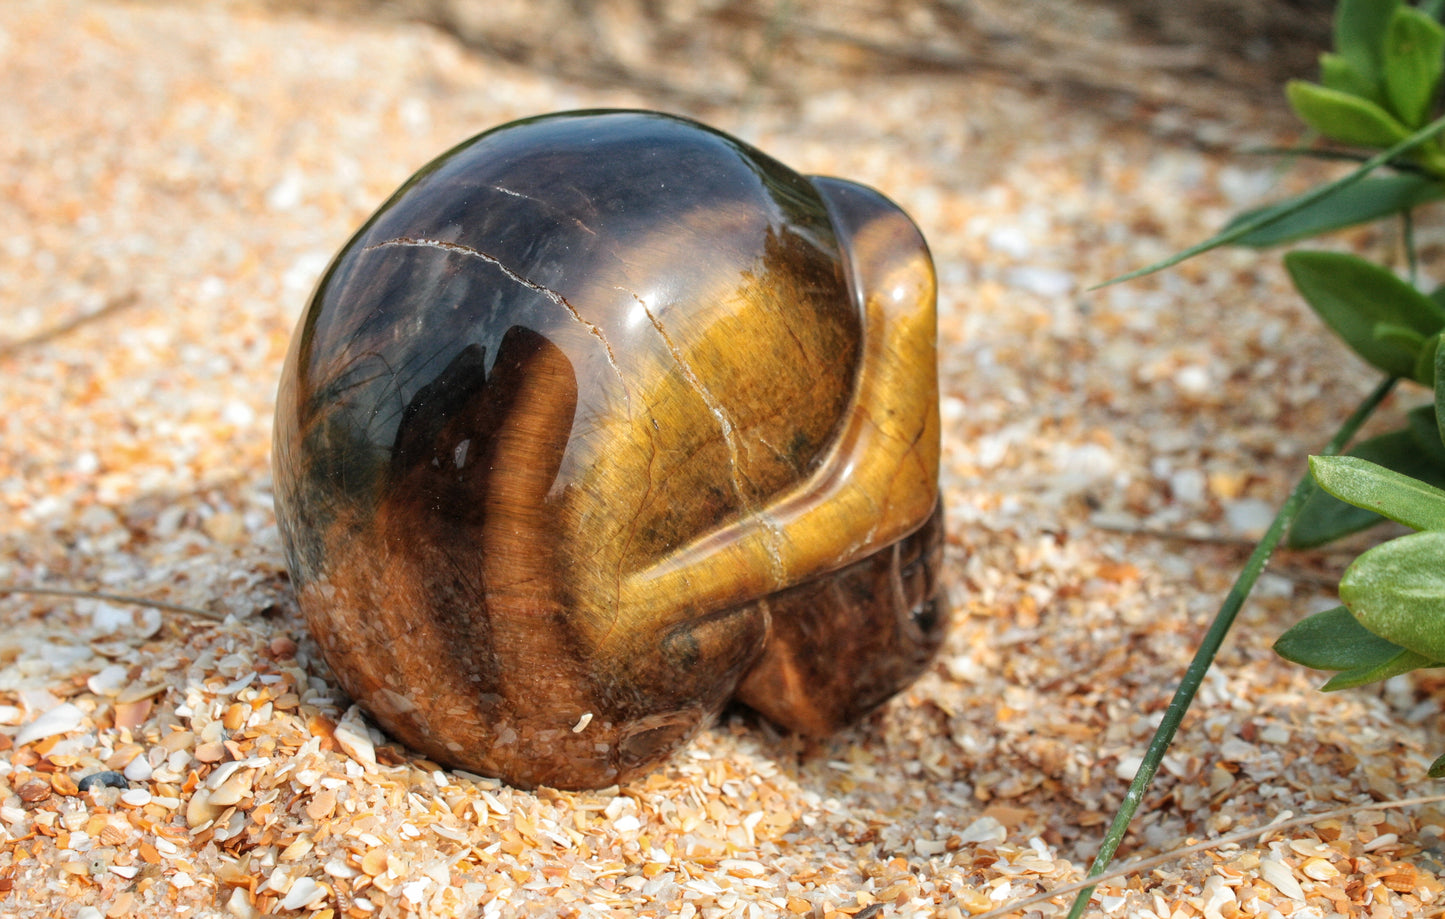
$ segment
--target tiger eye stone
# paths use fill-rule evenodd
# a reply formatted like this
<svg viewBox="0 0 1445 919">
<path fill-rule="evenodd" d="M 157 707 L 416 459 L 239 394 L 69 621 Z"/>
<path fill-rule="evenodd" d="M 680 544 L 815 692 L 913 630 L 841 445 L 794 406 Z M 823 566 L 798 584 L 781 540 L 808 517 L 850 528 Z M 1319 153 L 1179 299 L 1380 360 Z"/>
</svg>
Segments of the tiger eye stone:
<svg viewBox="0 0 1445 919">
<path fill-rule="evenodd" d="M 339 683 L 397 739 L 436 760 L 523 786 L 600 787 L 653 768 L 737 697 L 787 728 L 820 734 L 853 720 L 911 681 L 927 664 L 945 627 L 937 582 L 941 547 L 933 271 L 924 242 L 907 216 L 875 191 L 842 180 L 803 177 L 742 142 L 688 120 L 646 112 L 576 112 L 515 122 L 466 141 L 419 171 L 372 216 L 328 266 L 298 326 L 279 387 L 273 456 L 278 518 L 301 608 Z"/>
</svg>

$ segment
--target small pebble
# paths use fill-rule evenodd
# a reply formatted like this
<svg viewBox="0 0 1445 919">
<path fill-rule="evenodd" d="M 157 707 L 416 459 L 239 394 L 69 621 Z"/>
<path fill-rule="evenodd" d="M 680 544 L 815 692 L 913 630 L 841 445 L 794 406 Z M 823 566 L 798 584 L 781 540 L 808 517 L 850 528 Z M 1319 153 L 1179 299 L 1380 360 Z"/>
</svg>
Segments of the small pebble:
<svg viewBox="0 0 1445 919">
<path fill-rule="evenodd" d="M 94 787 L 111 787 L 124 789 L 128 787 L 128 782 L 124 774 L 114 771 L 103 771 L 84 776 L 77 784 L 77 789 L 82 793 Z"/>
<path fill-rule="evenodd" d="M 1033 253 L 1034 245 L 1028 234 L 1022 228 L 1006 225 L 993 228 L 988 234 L 987 239 L 989 247 L 995 251 L 1007 256 L 1017 259 L 1023 259 L 1028 257 Z"/>
<path fill-rule="evenodd" d="M 137 807 L 141 807 L 151 802 L 152 797 L 150 792 L 143 788 L 133 788 L 123 792 L 120 798 L 122 802 L 130 806 Z"/>
<path fill-rule="evenodd" d="M 257 909 L 252 905 L 247 897 L 247 890 L 243 887 L 235 887 L 226 903 L 226 909 L 229 914 L 237 919 L 251 919 L 259 915 Z"/>
<path fill-rule="evenodd" d="M 211 805 L 221 808 L 233 805 L 238 803 L 251 793 L 251 780 L 249 775 L 238 772 L 211 792 L 209 799 Z"/>
<path fill-rule="evenodd" d="M 114 604 L 102 602 L 96 602 L 92 608 L 91 615 L 93 627 L 98 634 L 110 634 L 131 628 L 135 624 L 131 609 Z"/>
<path fill-rule="evenodd" d="M 211 792 L 207 789 L 202 788 L 194 791 L 186 807 L 185 815 L 188 826 L 193 829 L 213 820 L 223 812 L 224 808 L 210 801 Z"/>
<path fill-rule="evenodd" d="M 403 885 L 402 890 L 402 895 L 404 899 L 414 907 L 420 905 L 423 899 L 426 887 L 429 879 L 424 878 L 409 882 Z"/>
<path fill-rule="evenodd" d="M 98 695 L 114 695 L 126 684 L 127 676 L 127 668 L 113 664 L 102 669 L 87 680 L 87 687 L 94 693 Z"/>
<path fill-rule="evenodd" d="M 1228 503 L 1225 509 L 1226 520 L 1231 529 L 1249 538 L 1257 538 L 1267 529 L 1277 512 L 1277 508 L 1268 502 L 1253 498 L 1245 498 Z"/>
<path fill-rule="evenodd" d="M 16 792 L 21 801 L 26 804 L 34 804 L 47 799 L 51 796 L 52 790 L 50 783 L 40 779 L 32 779 L 19 787 Z"/>
<path fill-rule="evenodd" d="M 1030 266 L 1020 266 L 1006 270 L 1004 280 L 1011 286 L 1040 296 L 1051 297 L 1064 296 L 1077 288 L 1078 282 L 1074 275 L 1068 271 Z"/>
<path fill-rule="evenodd" d="M 1200 470 L 1192 468 L 1186 468 L 1173 473 L 1169 478 L 1169 484 L 1172 495 L 1175 502 L 1186 505 L 1196 505 L 1202 503 L 1207 495 L 1207 481 L 1204 475 Z"/>
<path fill-rule="evenodd" d="M 354 705 L 333 732 L 337 743 L 352 759 L 365 766 L 376 766 L 374 746 L 361 720 L 359 711 Z"/>
<path fill-rule="evenodd" d="M 131 781 L 147 781 L 152 777 L 153 769 L 145 755 L 141 755 L 134 758 L 123 770 L 124 777 Z"/>
<path fill-rule="evenodd" d="M 80 709 L 70 703 L 62 703 L 45 712 L 33 721 L 27 724 L 15 735 L 14 742 L 15 746 L 21 746 L 56 735 L 78 730 L 83 722 L 84 716 Z"/>
<path fill-rule="evenodd" d="M 1304 892 L 1290 868 L 1276 858 L 1266 858 L 1261 861 L 1260 868 L 1260 875 L 1280 892 L 1291 899 L 1302 902 L 1306 899 Z"/>
<path fill-rule="evenodd" d="M 313 901 L 326 895 L 326 889 L 308 877 L 300 877 L 292 884 L 285 897 L 280 904 L 283 909 L 294 910 L 301 909 Z"/>
</svg>

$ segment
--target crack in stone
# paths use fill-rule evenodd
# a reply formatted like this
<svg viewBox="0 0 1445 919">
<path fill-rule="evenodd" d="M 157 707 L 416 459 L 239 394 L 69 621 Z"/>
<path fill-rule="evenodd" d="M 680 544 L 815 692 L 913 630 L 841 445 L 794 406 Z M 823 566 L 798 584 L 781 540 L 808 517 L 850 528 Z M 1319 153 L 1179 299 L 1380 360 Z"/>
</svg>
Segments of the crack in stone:
<svg viewBox="0 0 1445 919">
<path fill-rule="evenodd" d="M 561 209 L 548 200 L 514 190 L 498 184 L 488 186 L 498 192 L 508 196 L 532 202 L 543 210 L 565 220 L 569 221 L 588 234 L 595 237 L 598 233 L 590 227 L 579 218 Z"/>
<path fill-rule="evenodd" d="M 782 533 L 777 521 L 763 510 L 756 508 L 748 498 L 741 481 L 740 450 L 735 429 L 727 413 L 696 374 L 686 360 L 681 350 L 671 339 L 661 322 L 639 297 L 639 302 L 651 323 L 665 344 L 684 377 L 699 395 L 709 411 L 718 421 L 729 456 L 730 478 L 733 489 L 745 514 L 753 516 L 769 533 L 768 550 L 771 572 L 777 582 L 781 583 L 785 576 L 781 555 Z"/>
<path fill-rule="evenodd" d="M 626 381 L 618 364 L 612 347 L 599 326 L 583 317 L 560 293 L 535 282 L 509 268 L 494 256 L 466 245 L 427 238 L 398 237 L 365 247 L 364 252 L 393 247 L 410 247 L 431 248 L 450 253 L 476 258 L 492 265 L 514 282 L 545 297 L 568 312 L 571 317 L 586 328 L 603 346 L 609 364 L 623 385 L 624 393 L 629 392 Z"/>
<path fill-rule="evenodd" d="M 643 511 L 651 500 L 653 490 L 658 481 L 655 471 L 658 458 L 658 446 L 655 438 L 657 423 L 653 418 L 650 425 L 654 430 L 648 438 L 649 452 L 646 474 L 646 485 L 636 504 L 635 510 L 626 529 L 626 536 L 617 557 L 616 581 L 612 582 L 614 603 L 620 598 L 625 575 L 623 566 L 630 557 L 635 543 L 639 536 L 639 524 Z M 607 630 L 603 639 L 604 643 L 610 640 L 616 625 L 615 619 Z"/>
</svg>

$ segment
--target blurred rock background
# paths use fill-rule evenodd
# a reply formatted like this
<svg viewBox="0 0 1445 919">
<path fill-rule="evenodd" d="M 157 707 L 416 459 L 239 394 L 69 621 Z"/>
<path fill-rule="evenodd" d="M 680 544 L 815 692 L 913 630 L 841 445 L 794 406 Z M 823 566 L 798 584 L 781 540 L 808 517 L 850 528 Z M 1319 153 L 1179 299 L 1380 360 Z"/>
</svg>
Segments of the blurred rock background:
<svg viewBox="0 0 1445 919">
<path fill-rule="evenodd" d="M 421 21 L 455 36 L 467 47 L 565 79 L 644 92 L 692 109 L 791 103 L 840 75 L 951 72 L 1087 96 L 1093 101 L 1125 106 L 1180 107 L 1195 115 L 1221 115 L 1237 106 L 1278 106 L 1280 84 L 1288 77 L 1313 75 L 1318 51 L 1328 46 L 1332 0 L 848 0 L 408 0 L 202 0 L 233 9 L 251 8 L 319 16 Z"/>
</svg>

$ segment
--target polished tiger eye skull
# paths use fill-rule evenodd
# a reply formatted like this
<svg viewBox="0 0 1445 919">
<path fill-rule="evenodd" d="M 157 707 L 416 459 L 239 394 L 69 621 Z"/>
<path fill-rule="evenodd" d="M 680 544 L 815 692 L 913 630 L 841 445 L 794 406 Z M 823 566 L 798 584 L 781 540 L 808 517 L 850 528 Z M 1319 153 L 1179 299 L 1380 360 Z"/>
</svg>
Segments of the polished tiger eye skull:
<svg viewBox="0 0 1445 919">
<path fill-rule="evenodd" d="M 820 735 L 856 719 L 909 683 L 925 668 L 943 633 L 934 273 L 924 241 L 908 217 L 876 191 L 842 180 L 801 176 L 738 140 L 687 120 L 651 112 L 574 112 L 514 122 L 465 142 L 420 170 L 373 215 L 331 262 L 298 326 L 280 384 L 274 442 L 275 503 L 292 578 L 311 630 L 344 689 L 397 739 L 439 762 L 524 786 L 601 787 L 656 766 L 735 698 L 787 729 Z"/>
</svg>

